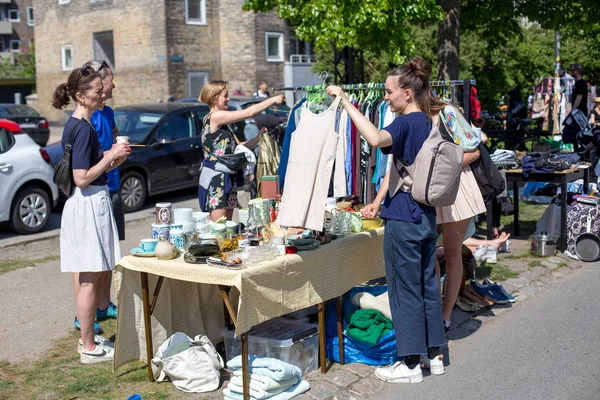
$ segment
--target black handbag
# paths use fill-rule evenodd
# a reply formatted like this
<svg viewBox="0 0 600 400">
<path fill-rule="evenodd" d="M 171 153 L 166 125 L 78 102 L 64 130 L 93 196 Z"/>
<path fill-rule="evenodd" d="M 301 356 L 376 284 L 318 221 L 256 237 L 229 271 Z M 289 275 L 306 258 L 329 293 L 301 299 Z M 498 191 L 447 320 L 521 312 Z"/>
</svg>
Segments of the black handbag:
<svg viewBox="0 0 600 400">
<path fill-rule="evenodd" d="M 471 169 L 480 189 L 484 201 L 487 202 L 495 198 L 506 190 L 506 182 L 498 168 L 493 162 L 489 153 L 489 152 L 483 142 L 479 144 L 478 148 L 480 152 L 480 157 L 470 164 Z"/>
<path fill-rule="evenodd" d="M 72 153 L 71 155 L 73 140 L 73 135 L 75 130 L 81 121 L 80 119 L 71 130 L 69 134 L 68 140 L 65 146 L 63 156 L 59 162 L 55 166 L 53 180 L 60 190 L 67 196 L 71 196 L 73 190 L 74 184 L 72 170 Z"/>
<path fill-rule="evenodd" d="M 231 154 L 219 156 L 216 156 L 218 162 L 234 173 L 240 171 L 244 169 L 247 163 L 246 157 L 244 153 L 234 153 L 236 154 Z"/>
</svg>

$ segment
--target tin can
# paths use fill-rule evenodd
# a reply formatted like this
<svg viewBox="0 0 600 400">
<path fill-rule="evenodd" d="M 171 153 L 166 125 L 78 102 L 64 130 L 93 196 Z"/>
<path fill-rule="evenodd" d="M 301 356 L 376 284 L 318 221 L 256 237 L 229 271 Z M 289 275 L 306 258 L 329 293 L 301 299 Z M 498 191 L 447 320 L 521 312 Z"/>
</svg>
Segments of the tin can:
<svg viewBox="0 0 600 400">
<path fill-rule="evenodd" d="M 160 203 L 156 203 L 155 208 L 156 206 L 156 224 L 171 224 L 172 218 L 172 204 L 169 202 L 164 202 Z"/>
</svg>

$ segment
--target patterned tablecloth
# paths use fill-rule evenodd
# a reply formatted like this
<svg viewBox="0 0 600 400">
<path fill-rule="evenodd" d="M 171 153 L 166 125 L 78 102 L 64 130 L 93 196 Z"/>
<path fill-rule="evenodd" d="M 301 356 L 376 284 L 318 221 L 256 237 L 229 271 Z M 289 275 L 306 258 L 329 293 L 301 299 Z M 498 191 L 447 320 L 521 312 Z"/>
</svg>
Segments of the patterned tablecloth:
<svg viewBox="0 0 600 400">
<path fill-rule="evenodd" d="M 227 270 L 208 266 L 184 263 L 183 256 L 173 260 L 163 261 L 152 258 L 126 256 L 118 264 L 115 276 L 119 311 L 114 365 L 115 369 L 129 362 L 146 358 L 145 331 L 143 320 L 140 271 L 149 273 L 149 287 L 151 299 L 159 275 L 165 277 L 152 317 L 153 342 L 154 352 L 174 332 L 181 331 L 192 337 L 200 333 L 206 334 L 215 344 L 222 336 L 220 331 L 224 324 L 223 304 L 216 285 L 231 286 L 238 290 L 237 307 L 238 323 L 235 332 L 236 336 L 267 320 L 315 305 L 333 298 L 340 296 L 356 285 L 385 275 L 383 256 L 383 227 L 372 231 L 355 234 L 333 241 L 316 249 L 284 256 L 239 270 Z"/>
</svg>

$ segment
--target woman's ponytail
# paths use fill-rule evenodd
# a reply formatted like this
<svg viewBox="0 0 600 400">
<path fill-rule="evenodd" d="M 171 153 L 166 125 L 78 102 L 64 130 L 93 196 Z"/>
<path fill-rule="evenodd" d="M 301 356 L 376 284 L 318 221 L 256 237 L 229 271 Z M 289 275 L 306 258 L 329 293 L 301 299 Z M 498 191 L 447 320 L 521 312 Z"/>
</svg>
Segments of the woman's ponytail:
<svg viewBox="0 0 600 400">
<path fill-rule="evenodd" d="M 67 83 L 61 83 L 55 90 L 52 103 L 53 107 L 57 109 L 61 109 L 66 106 L 70 103 L 70 95 L 67 87 Z"/>
</svg>

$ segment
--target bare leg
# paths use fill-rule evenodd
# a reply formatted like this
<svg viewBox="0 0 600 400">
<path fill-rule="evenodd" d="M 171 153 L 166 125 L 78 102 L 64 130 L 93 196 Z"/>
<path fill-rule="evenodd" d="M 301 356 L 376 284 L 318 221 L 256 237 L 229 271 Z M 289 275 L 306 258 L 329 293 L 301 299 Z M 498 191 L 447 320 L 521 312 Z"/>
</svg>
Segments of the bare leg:
<svg viewBox="0 0 600 400">
<path fill-rule="evenodd" d="M 75 305 L 77 304 L 77 300 L 80 287 L 79 280 L 79 273 L 72 273 L 73 286 L 74 300 Z"/>
<path fill-rule="evenodd" d="M 225 209 L 215 209 L 217 210 L 212 210 L 210 213 L 210 218 L 213 222 L 224 216 L 227 216 L 227 210 Z"/>
<path fill-rule="evenodd" d="M 444 303 L 442 309 L 444 320 L 450 320 L 452 310 L 456 301 L 460 289 L 463 276 L 462 251 L 462 244 L 464 240 L 464 235 L 470 219 L 443 224 L 444 239 L 444 246 L 446 265 L 446 273 Z"/>
<path fill-rule="evenodd" d="M 502 232 L 498 238 L 490 240 L 481 240 L 473 238 L 469 238 L 462 243 L 467 246 L 471 251 L 475 251 L 478 246 L 492 246 L 496 248 L 496 249 L 500 249 L 505 242 L 510 238 L 510 234 L 505 233 L 507 232 Z"/>
<path fill-rule="evenodd" d="M 100 273 L 101 276 L 98 282 L 98 309 L 105 310 L 110 304 L 110 293 L 112 278 L 112 271 L 105 271 Z"/>
<path fill-rule="evenodd" d="M 96 313 L 98 296 L 98 282 L 101 278 L 101 273 L 95 272 L 81 272 L 79 275 L 79 282 L 80 286 L 76 305 L 77 315 L 79 319 L 81 330 L 81 338 L 83 342 L 83 348 L 86 350 L 91 350 L 95 348 L 94 331 L 94 322 L 96 317 Z"/>
</svg>

